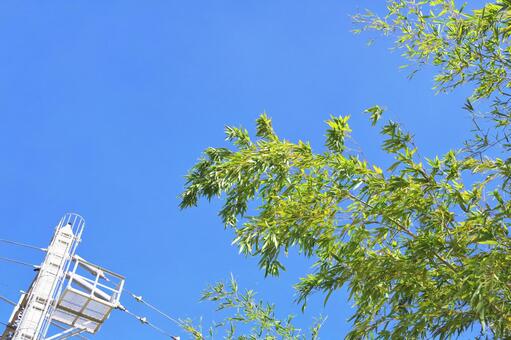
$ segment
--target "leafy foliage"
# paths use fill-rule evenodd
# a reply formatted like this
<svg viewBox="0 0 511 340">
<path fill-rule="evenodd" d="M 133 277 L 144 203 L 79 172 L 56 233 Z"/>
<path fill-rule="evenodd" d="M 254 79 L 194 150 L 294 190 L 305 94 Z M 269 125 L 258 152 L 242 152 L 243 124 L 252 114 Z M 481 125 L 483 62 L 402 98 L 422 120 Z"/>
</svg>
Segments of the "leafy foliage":
<svg viewBox="0 0 511 340">
<path fill-rule="evenodd" d="M 293 317 L 289 315 L 283 322 L 275 316 L 275 306 L 255 299 L 255 293 L 250 290 L 240 292 L 238 284 L 232 275 L 229 282 L 220 282 L 207 288 L 203 293 L 201 300 L 217 303 L 217 311 L 224 311 L 233 310 L 234 314 L 225 318 L 225 320 L 216 323 L 204 334 L 201 326 L 194 326 L 192 320 L 187 320 L 183 322 L 183 329 L 192 335 L 194 339 L 199 340 L 210 338 L 214 338 L 221 330 L 225 330 L 225 334 L 221 334 L 225 339 L 254 340 L 263 339 L 267 340 L 286 339 L 291 339 L 295 340 L 304 339 L 310 339 L 314 340 L 319 339 L 319 331 L 322 325 L 323 319 L 318 320 L 310 331 L 310 333 L 307 337 L 302 330 L 296 328 L 292 325 Z"/>
<path fill-rule="evenodd" d="M 371 29 L 382 31 L 385 35 L 396 35 L 396 45 L 404 50 L 404 54 L 407 58 L 420 64 L 432 64 L 441 67 L 441 72 L 435 77 L 440 89 L 446 90 L 468 82 L 475 81 L 477 86 L 474 93 L 474 98 L 482 98 L 509 87 L 509 58 L 510 48 L 508 40 L 511 34 L 510 23 L 510 9 L 511 1 L 505 0 L 488 3 L 482 8 L 470 12 L 466 11 L 466 3 L 457 4 L 452 0 L 391 0 L 387 2 L 388 13 L 383 17 L 369 11 L 365 14 L 359 14 L 353 18 L 363 26 L 355 31 Z"/>
<path fill-rule="evenodd" d="M 361 30 L 375 30 L 396 37 L 396 45 L 415 66 L 434 64 L 440 71 L 435 79 L 438 91 L 448 91 L 466 83 L 472 84 L 474 91 L 464 107 L 474 115 L 474 133 L 463 150 L 449 152 L 431 159 L 420 159 L 410 134 L 402 130 L 397 122 L 381 122 L 383 110 L 379 105 L 366 110 L 374 126 L 381 124 L 382 150 L 395 161 L 387 170 L 369 163 L 347 149 L 345 143 L 350 133 L 349 116 L 332 117 L 327 121 L 326 152 L 315 153 L 309 144 L 301 141 L 293 143 L 279 137 L 265 113 L 257 120 L 257 137 L 253 140 L 245 129 L 228 127 L 225 132 L 233 148 L 207 148 L 203 157 L 188 174 L 186 188 L 182 195 L 181 209 L 197 205 L 200 198 L 222 197 L 224 202 L 220 215 L 226 227 L 235 230 L 234 243 L 244 255 L 256 257 L 266 275 L 277 276 L 285 267 L 285 254 L 294 247 L 305 257 L 314 259 L 315 263 L 296 285 L 298 301 L 305 307 L 310 294 L 322 293 L 326 303 L 333 292 L 345 285 L 355 306 L 349 338 L 446 338 L 459 335 L 474 326 L 481 328 L 481 337 L 511 338 L 511 241 L 508 230 L 511 214 L 510 192 L 511 164 L 508 126 L 511 118 L 510 70 L 511 0 L 499 0 L 472 11 L 452 0 L 389 0 L 386 14 L 382 16 L 369 12 L 354 17 Z M 474 103 L 482 107 L 488 97 L 492 103 L 488 112 L 480 113 Z M 490 151 L 495 145 L 500 147 L 498 154 Z"/>
<path fill-rule="evenodd" d="M 473 158 L 459 159 L 454 151 L 428 161 L 426 165 L 416 159 L 416 149 L 411 146 L 411 137 L 394 122 L 385 123 L 381 131 L 386 137 L 382 149 L 394 157 L 395 163 L 389 172 L 361 160 L 357 156 L 343 153 L 343 141 L 349 128 L 347 117 L 337 117 L 328 121 L 327 141 L 328 151 L 320 154 L 313 153 L 311 147 L 304 142 L 292 143 L 278 138 L 272 130 L 258 129 L 258 140 L 250 141 L 244 132 L 239 139 L 234 139 L 235 151 L 210 148 L 189 174 L 187 187 L 182 197 L 182 209 L 196 204 L 200 196 L 211 198 L 225 194 L 225 203 L 220 214 L 226 226 L 236 231 L 235 243 L 244 255 L 258 257 L 260 266 L 267 275 L 278 275 L 285 267 L 283 256 L 292 247 L 297 247 L 304 256 L 317 259 L 312 271 L 295 286 L 304 305 L 311 293 L 321 291 L 328 298 L 332 292 L 347 284 L 356 307 L 350 339 L 376 334 L 384 338 L 405 337 L 447 336 L 459 334 L 476 323 L 483 325 L 483 332 L 491 332 L 500 337 L 510 336 L 511 324 L 510 286 L 511 272 L 508 262 L 511 258 L 507 224 L 511 212 L 508 200 L 511 165 L 500 159 L 480 161 Z M 470 187 L 464 187 L 462 180 L 466 175 L 479 177 Z M 261 202 L 254 214 L 247 214 L 248 203 L 255 200 Z M 271 126 L 268 117 L 261 116 L 256 125 Z"/>
<path fill-rule="evenodd" d="M 475 89 L 465 108 L 474 116 L 474 138 L 467 142 L 467 148 L 473 153 L 479 154 L 496 145 L 503 146 L 506 151 L 510 151 L 509 128 L 511 116 L 510 98 L 511 76 L 511 47 L 510 43 L 511 27 L 511 0 L 500 0 L 488 3 L 481 8 L 469 11 L 466 4 L 452 0 L 387 0 L 387 11 L 386 15 L 379 15 L 370 11 L 353 17 L 358 26 L 355 32 L 374 30 L 395 38 L 396 48 L 403 50 L 403 54 L 415 67 L 412 76 L 422 65 L 434 65 L 440 69 L 435 78 L 437 90 L 445 92 L 468 83 Z M 485 112 L 477 112 L 471 102 L 491 97 L 493 105 Z M 490 121 L 492 128 L 490 132 L 482 126 L 481 118 Z"/>
</svg>

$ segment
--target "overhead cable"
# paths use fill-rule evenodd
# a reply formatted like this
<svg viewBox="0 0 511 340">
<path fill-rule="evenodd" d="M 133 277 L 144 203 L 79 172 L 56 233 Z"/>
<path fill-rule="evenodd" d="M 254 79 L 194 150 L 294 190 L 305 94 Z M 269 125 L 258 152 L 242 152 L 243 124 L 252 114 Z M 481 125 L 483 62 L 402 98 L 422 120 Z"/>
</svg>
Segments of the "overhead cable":
<svg viewBox="0 0 511 340">
<path fill-rule="evenodd" d="M 137 302 L 141 303 L 164 317 L 174 323 L 180 327 L 182 327 L 183 323 L 179 320 L 173 318 L 153 305 L 144 300 L 142 296 L 141 295 L 137 295 L 133 293 L 126 289 L 124 290 L 131 295 Z"/>
<path fill-rule="evenodd" d="M 180 340 L 180 337 L 178 336 L 171 335 L 171 334 L 158 327 L 148 320 L 147 317 L 142 317 L 135 314 L 130 311 L 123 306 L 121 305 L 117 307 L 119 308 L 118 309 L 126 313 L 131 316 L 137 320 L 142 324 L 148 326 L 163 335 L 173 340 Z"/>
<path fill-rule="evenodd" d="M 9 258 L 4 257 L 0 257 L 0 260 L 6 262 L 17 264 L 25 266 L 31 267 L 34 269 L 39 269 L 39 266 L 35 265 L 25 262 Z"/>
<path fill-rule="evenodd" d="M 15 302 L 1 295 L 0 296 L 0 300 L 1 300 L 11 305 L 15 306 L 16 304 Z"/>
<path fill-rule="evenodd" d="M 16 303 L 13 301 L 1 295 L 0 296 L 0 300 L 5 302 L 13 306 L 16 306 Z M 62 330 L 66 329 L 66 328 L 52 321 L 51 324 L 56 327 Z M 83 336 L 79 335 L 75 335 L 83 340 L 87 340 L 87 338 Z M 0 324 L 7 327 L 10 325 L 6 323 L 0 321 Z"/>
<path fill-rule="evenodd" d="M 48 250 L 45 248 L 43 248 L 35 246 L 28 244 L 10 240 L 4 239 L 0 239 L 0 242 L 3 243 L 10 244 L 14 245 L 28 248 L 32 249 L 46 252 Z"/>
</svg>

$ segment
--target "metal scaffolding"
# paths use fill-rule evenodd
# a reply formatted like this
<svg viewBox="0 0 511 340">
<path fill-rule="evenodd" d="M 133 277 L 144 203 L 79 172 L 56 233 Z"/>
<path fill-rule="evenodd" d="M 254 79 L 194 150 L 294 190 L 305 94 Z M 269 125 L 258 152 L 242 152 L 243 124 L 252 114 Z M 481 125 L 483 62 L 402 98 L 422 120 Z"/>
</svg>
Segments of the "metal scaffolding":
<svg viewBox="0 0 511 340">
<path fill-rule="evenodd" d="M 8 323 L 2 335 L 0 340 L 57 340 L 66 339 L 85 332 L 92 333 L 97 332 L 103 323 L 109 316 L 112 310 L 120 306 L 120 299 L 124 284 L 124 277 L 86 261 L 75 255 L 85 224 L 84 219 L 76 214 L 68 213 L 60 221 L 57 226 L 51 242 L 46 251 L 46 256 L 27 292 L 21 296 L 12 313 Z M 53 327 L 57 332 L 51 336 L 47 335 Z"/>
</svg>

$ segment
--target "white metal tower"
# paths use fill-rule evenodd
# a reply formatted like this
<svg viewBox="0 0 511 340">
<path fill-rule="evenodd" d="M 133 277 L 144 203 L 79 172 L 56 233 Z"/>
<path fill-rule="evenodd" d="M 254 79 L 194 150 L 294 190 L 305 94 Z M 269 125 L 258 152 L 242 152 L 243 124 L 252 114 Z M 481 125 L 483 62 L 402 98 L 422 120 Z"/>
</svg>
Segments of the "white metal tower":
<svg viewBox="0 0 511 340">
<path fill-rule="evenodd" d="M 65 339 L 83 332 L 95 333 L 110 314 L 113 309 L 120 307 L 120 298 L 124 284 L 123 277 L 86 261 L 75 255 L 85 224 L 83 218 L 76 214 L 69 213 L 62 218 L 57 226 L 45 258 L 27 293 L 22 295 L 10 318 L 8 325 L 2 335 L 0 340 L 50 340 Z M 60 331 L 53 335 L 46 337 L 51 325 L 57 326 Z"/>
</svg>

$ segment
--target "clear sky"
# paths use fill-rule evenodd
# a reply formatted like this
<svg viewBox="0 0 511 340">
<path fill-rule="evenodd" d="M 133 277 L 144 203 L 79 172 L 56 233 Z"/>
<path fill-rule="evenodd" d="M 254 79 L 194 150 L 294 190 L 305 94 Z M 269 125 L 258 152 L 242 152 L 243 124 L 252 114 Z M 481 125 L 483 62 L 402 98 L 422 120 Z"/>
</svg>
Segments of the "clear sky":
<svg viewBox="0 0 511 340">
<path fill-rule="evenodd" d="M 277 303 L 279 315 L 297 314 L 299 327 L 308 327 L 316 314 L 329 315 L 323 331 L 323 339 L 341 338 L 349 328 L 350 305 L 343 291 L 333 295 L 324 309 L 321 295 L 314 299 L 304 316 L 293 302 L 292 284 L 308 270 L 306 261 L 292 254 L 288 260 L 289 270 L 280 279 L 264 278 L 254 259 L 244 259 L 231 244 L 232 232 L 225 231 L 217 214 L 220 201 L 204 202 L 198 208 L 180 211 L 178 205 L 185 174 L 207 146 L 224 146 L 224 125 L 243 125 L 253 132 L 254 120 L 263 110 L 268 112 L 279 135 L 293 141 L 309 140 L 317 151 L 323 148 L 325 121 L 330 115 L 351 114 L 355 139 L 364 152 L 362 156 L 373 163 L 388 162 L 380 155 L 378 135 L 361 111 L 378 103 L 388 109 L 387 117 L 398 120 L 413 133 L 424 157 L 459 146 L 471 126 L 469 116 L 461 109 L 465 92 L 447 96 L 432 92 L 432 73 L 428 69 L 410 81 L 398 67 L 405 62 L 383 37 L 369 48 L 368 35 L 353 36 L 350 15 L 367 7 L 381 11 L 383 2 L 346 0 L 284 0 L 206 1 L 202 0 L 20 1 L 7 0 L 0 2 L 0 237 L 46 246 L 61 215 L 69 211 L 80 213 L 87 221 L 84 238 L 77 252 L 83 257 L 126 276 L 128 289 L 143 295 L 173 316 L 212 319 L 213 305 L 197 302 L 201 291 L 209 283 L 227 278 L 232 271 L 243 287 L 257 290 L 261 298 Z M 93 339 L 159 339 L 163 338 L 124 314 L 117 311 Z M 0 263 L 0 294 L 17 299 L 17 289 L 27 289 L 33 275 L 27 268 Z M 0 244 L 0 255 L 39 264 L 41 255 Z M 134 312 L 147 315 L 153 322 L 172 333 L 182 335 L 180 329 L 132 303 L 126 295 L 125 302 Z M 0 321 L 7 321 L 11 308 L 0 303 Z"/>
</svg>

